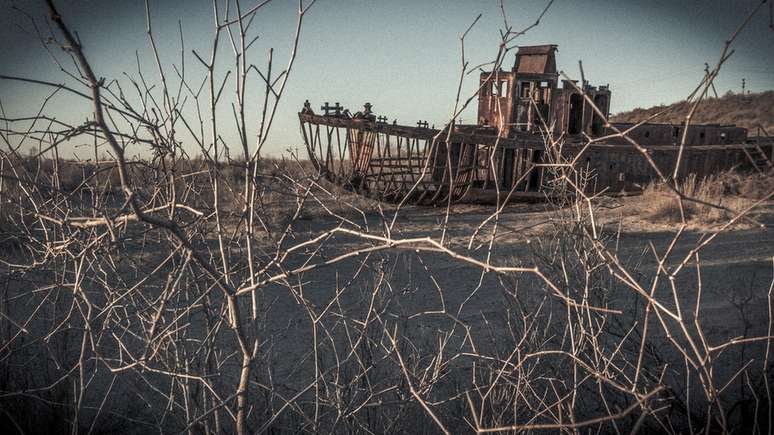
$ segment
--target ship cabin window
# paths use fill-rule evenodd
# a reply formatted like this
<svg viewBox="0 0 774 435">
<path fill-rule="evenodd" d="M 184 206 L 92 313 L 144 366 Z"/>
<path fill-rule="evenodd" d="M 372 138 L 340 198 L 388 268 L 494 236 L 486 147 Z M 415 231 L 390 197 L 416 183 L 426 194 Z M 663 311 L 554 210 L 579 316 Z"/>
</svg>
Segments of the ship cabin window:
<svg viewBox="0 0 774 435">
<path fill-rule="evenodd" d="M 581 133 L 583 121 L 583 99 L 580 94 L 572 93 L 569 98 L 568 111 L 569 116 L 567 129 L 567 133 L 572 135 Z"/>
<path fill-rule="evenodd" d="M 530 83 L 528 82 L 521 82 L 520 85 L 521 89 L 520 94 L 520 98 L 528 98 L 530 95 Z"/>
<path fill-rule="evenodd" d="M 593 111 L 592 118 L 592 122 L 591 127 L 592 135 L 597 136 L 601 135 L 603 133 L 603 129 L 605 122 L 604 118 L 595 111 Z M 594 104 L 599 111 L 606 114 L 608 106 L 607 99 L 606 95 L 599 94 L 594 96 L 593 100 Z M 650 133 L 649 131 L 644 134 L 647 138 Z"/>
<path fill-rule="evenodd" d="M 518 83 L 519 90 L 518 94 L 520 99 L 532 98 L 537 104 L 546 104 L 546 102 L 550 100 L 550 95 L 551 89 L 549 81 L 522 81 Z"/>
<path fill-rule="evenodd" d="M 541 103 L 545 104 L 546 102 L 550 100 L 550 96 L 551 88 L 549 82 L 545 81 L 541 81 L 540 84 L 540 88 L 542 92 L 540 92 Z"/>
<path fill-rule="evenodd" d="M 493 80 L 482 88 L 482 95 L 485 96 L 488 94 L 494 97 L 508 97 L 508 80 L 501 80 L 498 82 L 497 80 Z"/>
<path fill-rule="evenodd" d="M 673 127 L 672 134 L 672 141 L 673 145 L 677 145 L 680 141 L 680 128 L 678 127 Z"/>
</svg>

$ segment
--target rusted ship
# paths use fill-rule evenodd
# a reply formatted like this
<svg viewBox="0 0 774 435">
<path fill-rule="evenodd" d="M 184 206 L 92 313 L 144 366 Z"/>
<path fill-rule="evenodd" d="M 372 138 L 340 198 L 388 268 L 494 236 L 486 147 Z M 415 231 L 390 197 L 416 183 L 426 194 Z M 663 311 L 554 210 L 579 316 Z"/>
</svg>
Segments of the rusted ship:
<svg viewBox="0 0 774 435">
<path fill-rule="evenodd" d="M 636 192 L 658 175 L 643 155 L 642 148 L 663 173 L 671 175 L 683 141 L 679 177 L 692 173 L 702 176 L 739 166 L 746 166 L 761 171 L 770 171 L 774 158 L 771 140 L 763 135 L 749 137 L 747 129 L 729 125 L 689 125 L 687 133 L 682 125 L 647 123 L 637 126 L 621 123 L 607 124 L 611 95 L 609 87 L 561 80 L 556 68 L 556 45 L 519 46 L 512 69 L 480 73 L 477 124 L 451 124 L 443 129 L 436 129 L 421 121 L 415 126 L 400 125 L 372 112 L 368 102 L 362 111 L 352 114 L 340 105 L 325 104 L 318 115 L 307 101 L 298 116 L 308 155 L 315 167 L 330 181 L 362 194 L 384 201 L 406 201 L 418 204 L 434 204 L 450 202 L 475 202 L 492 203 L 509 199 L 544 198 L 561 167 L 571 161 L 589 178 L 582 188 L 589 192 Z M 627 138 L 615 133 L 628 130 Z"/>
</svg>

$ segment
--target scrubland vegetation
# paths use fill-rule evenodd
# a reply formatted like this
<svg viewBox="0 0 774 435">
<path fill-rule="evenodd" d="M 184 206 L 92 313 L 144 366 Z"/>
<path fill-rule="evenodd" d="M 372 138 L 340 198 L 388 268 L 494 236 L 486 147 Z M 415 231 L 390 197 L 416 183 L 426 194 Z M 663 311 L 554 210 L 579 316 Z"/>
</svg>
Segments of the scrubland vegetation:
<svg viewBox="0 0 774 435">
<path fill-rule="evenodd" d="M 692 119 L 693 123 L 711 123 L 725 125 L 735 125 L 749 129 L 751 135 L 766 135 L 757 129 L 761 126 L 768 135 L 774 134 L 774 91 L 764 91 L 766 92 L 744 94 L 729 92 L 719 97 L 709 96 L 701 102 L 700 109 Z M 613 115 L 610 119 L 615 122 L 641 122 L 660 112 L 667 112 L 651 121 L 660 122 L 678 124 L 684 121 L 685 114 L 689 111 L 693 103 L 689 101 L 681 101 L 669 105 L 655 106 L 647 109 L 639 108 Z"/>
<path fill-rule="evenodd" d="M 255 31 L 249 24 L 261 8 L 215 2 L 213 28 L 214 51 L 198 57 L 198 77 L 158 60 L 155 86 L 128 73 L 124 79 L 142 95 L 138 102 L 124 98 L 115 81 L 103 80 L 92 69 L 88 41 L 79 41 L 67 24 L 67 11 L 50 6 L 51 45 L 61 48 L 67 84 L 37 82 L 53 92 L 76 92 L 91 108 L 83 124 L 67 125 L 44 105 L 30 117 L 2 116 L 0 163 L 0 424 L 5 433 L 771 433 L 774 414 L 771 343 L 774 338 L 774 256 L 771 176 L 728 173 L 709 180 L 663 177 L 641 195 L 626 200 L 648 208 L 645 218 L 668 223 L 666 227 L 628 227 L 616 198 L 586 194 L 590 176 L 561 158 L 562 139 L 547 140 L 546 149 L 554 156 L 551 195 L 536 204 L 424 208 L 379 203 L 331 185 L 302 159 L 269 160 L 261 157 L 275 109 L 292 74 L 295 50 L 281 72 L 271 59 L 249 75 L 246 59 Z M 94 162 L 73 162 L 56 152 L 64 139 L 96 144 Z M 493 70 L 497 70 L 525 31 L 512 29 L 502 8 L 504 28 Z M 690 103 L 702 102 L 726 57 L 722 54 Z M 251 79 L 265 92 L 262 107 L 244 100 L 241 91 Z M 295 44 L 313 1 L 299 3 Z M 151 148 L 150 156 L 132 160 L 126 154 L 140 143 Z M 201 157 L 192 159 L 182 148 L 181 130 Z M 226 78 L 215 72 L 218 61 L 235 68 Z M 236 143 L 223 140 L 225 128 L 239 130 Z M 157 54 L 149 13 L 149 55 Z M 223 105 L 234 115 L 226 121 L 218 116 Z M 111 157 L 97 164 L 100 150 Z M 469 70 L 463 50 L 461 71 Z"/>
<path fill-rule="evenodd" d="M 774 188 L 774 178 L 769 175 L 750 172 L 745 174 L 734 171 L 729 171 L 699 179 L 695 174 L 690 174 L 678 184 L 679 190 L 701 202 L 693 202 L 684 206 L 685 217 L 693 224 L 701 226 L 722 224 L 735 216 L 731 210 L 744 210 L 759 200 L 766 197 Z M 681 217 L 679 203 L 667 188 L 661 183 L 655 182 L 648 185 L 642 193 L 641 203 L 646 204 L 649 216 L 654 222 L 681 223 Z M 711 206 L 727 206 L 730 210 L 715 207 Z"/>
</svg>

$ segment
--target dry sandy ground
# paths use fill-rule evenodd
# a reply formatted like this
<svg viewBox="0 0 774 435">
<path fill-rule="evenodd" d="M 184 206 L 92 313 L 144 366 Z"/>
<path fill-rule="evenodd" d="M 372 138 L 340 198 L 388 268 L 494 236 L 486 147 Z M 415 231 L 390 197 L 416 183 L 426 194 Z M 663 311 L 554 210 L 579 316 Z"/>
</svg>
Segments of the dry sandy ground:
<svg viewBox="0 0 774 435">
<path fill-rule="evenodd" d="M 425 334 L 430 342 L 437 332 L 453 328 L 453 322 L 438 312 L 451 313 L 470 327 L 473 335 L 483 337 L 492 331 L 506 333 L 504 292 L 518 291 L 526 301 L 543 299 L 545 291 L 532 287 L 509 288 L 513 283 L 465 264 L 443 253 L 422 253 L 401 249 L 372 255 L 365 263 L 374 271 L 388 264 L 391 290 L 400 295 L 399 310 L 395 315 L 407 320 L 407 325 L 420 336 Z M 768 321 L 766 296 L 772 281 L 774 250 L 774 201 L 768 201 L 752 214 L 764 226 L 739 225 L 717 236 L 700 254 L 702 289 L 700 312 L 703 330 L 713 345 L 735 337 L 765 334 Z M 651 222 L 646 218 L 648 205 L 636 197 L 606 199 L 606 206 L 597 211 L 597 219 L 618 249 L 618 258 L 629 265 L 644 285 L 649 285 L 656 269 L 651 245 L 661 256 L 675 235 L 677 225 Z M 506 208 L 500 217 L 491 263 L 499 265 L 531 265 L 531 253 L 538 240 L 551 233 L 551 220 L 557 217 L 545 204 L 517 204 Z M 303 283 L 304 296 L 322 307 L 336 298 L 336 304 L 355 307 L 372 291 L 373 282 L 359 266 L 364 259 L 360 256 L 331 268 L 316 270 L 298 278 L 297 283 Z M 460 205 L 453 207 L 448 221 L 446 237 L 454 251 L 481 260 L 485 259 L 492 225 L 485 226 L 468 249 L 471 236 L 492 211 L 492 207 Z M 277 322 L 271 322 L 273 341 L 282 344 L 283 349 L 310 349 L 308 316 L 292 298 L 278 296 L 271 312 Z M 444 208 L 409 207 L 401 210 L 392 234 L 394 238 L 441 237 Z M 712 229 L 699 225 L 691 225 L 678 242 L 667 264 L 676 265 L 698 244 L 712 233 Z M 691 312 L 697 300 L 695 264 L 677 276 L 676 283 L 683 312 Z M 634 304 L 642 304 L 642 299 L 630 290 L 616 284 L 609 294 L 610 308 L 626 311 Z M 353 237 L 339 237 L 323 250 L 327 258 L 369 245 Z M 298 222 L 297 237 L 303 238 L 338 225 L 337 221 L 314 218 Z M 728 362 L 719 364 L 720 377 L 732 375 L 740 361 L 738 353 L 724 352 Z M 369 213 L 367 220 L 351 218 L 372 231 L 380 232 L 382 224 L 378 215 Z M 670 290 L 662 284 L 655 295 L 671 308 L 673 300 Z M 655 344 L 668 347 L 660 328 L 656 327 L 652 335 Z M 283 291 L 276 287 L 270 294 Z M 634 320 L 623 318 L 624 323 Z"/>
<path fill-rule="evenodd" d="M 348 334 L 356 330 L 357 322 L 365 319 L 372 304 L 410 340 L 418 352 L 430 354 L 437 348 L 438 336 L 451 335 L 448 352 L 469 351 L 471 339 L 483 354 L 508 341 L 513 294 L 518 296 L 528 310 L 545 300 L 559 311 L 563 306 L 531 277 L 485 275 L 478 269 L 440 252 L 419 252 L 409 249 L 390 249 L 348 259 L 333 266 L 316 269 L 263 289 L 259 297 L 266 315 L 262 349 L 268 362 L 265 372 L 255 374 L 272 382 L 288 394 L 297 391 L 314 378 L 312 326 L 307 308 L 298 301 L 301 297 L 311 302 L 317 312 L 327 311 L 325 326 L 331 335 L 320 339 L 336 345 L 339 358 L 346 357 Z M 763 204 L 753 215 L 764 227 L 741 225 L 719 235 L 701 253 L 702 300 L 700 310 L 703 330 L 711 344 L 719 344 L 734 337 L 764 335 L 768 324 L 767 296 L 772 280 L 774 249 L 774 200 Z M 649 285 L 656 268 L 651 246 L 662 254 L 675 235 L 676 225 L 652 223 L 646 217 L 648 208 L 639 197 L 605 199 L 606 205 L 596 213 L 611 246 L 617 246 L 618 258 L 629 266 L 642 285 Z M 540 241 L 552 235 L 552 220 L 558 216 L 540 203 L 509 205 L 500 216 L 491 262 L 497 265 L 531 265 Z M 446 225 L 448 246 L 460 254 L 485 261 L 493 224 L 486 224 L 479 235 L 470 240 L 477 227 L 490 216 L 493 207 L 461 205 L 453 207 Z M 444 227 L 444 208 L 408 207 L 401 210 L 391 231 L 394 239 L 421 237 L 440 238 Z M 285 268 L 331 259 L 344 253 L 370 246 L 374 243 L 351 236 L 338 236 L 319 247 L 292 257 Z M 750 346 L 744 355 L 733 349 L 718 355 L 716 374 L 721 383 L 731 378 L 740 366 L 751 360 L 760 361 L 762 346 Z M 338 218 L 310 215 L 296 222 L 291 243 L 304 241 L 342 224 Z M 695 265 L 677 276 L 678 298 L 684 312 L 690 312 L 697 300 Z M 700 226 L 691 226 L 680 240 L 667 264 L 675 265 L 712 232 Z M 642 307 L 642 298 L 615 281 L 608 290 L 609 307 L 629 313 L 634 306 Z M 348 213 L 347 218 L 372 233 L 382 234 L 384 225 L 379 214 L 372 212 L 363 215 Z M 653 324 L 652 344 L 663 351 L 663 357 L 679 368 L 683 366 L 659 327 Z M 668 287 L 660 285 L 655 296 L 671 308 L 673 299 Z M 638 319 L 625 314 L 616 319 L 625 327 Z M 330 367 L 332 354 L 321 357 L 321 368 Z M 234 350 L 225 345 L 220 351 L 226 356 Z M 224 376 L 223 383 L 233 385 L 233 379 Z M 150 257 L 148 267 L 156 263 Z"/>
</svg>

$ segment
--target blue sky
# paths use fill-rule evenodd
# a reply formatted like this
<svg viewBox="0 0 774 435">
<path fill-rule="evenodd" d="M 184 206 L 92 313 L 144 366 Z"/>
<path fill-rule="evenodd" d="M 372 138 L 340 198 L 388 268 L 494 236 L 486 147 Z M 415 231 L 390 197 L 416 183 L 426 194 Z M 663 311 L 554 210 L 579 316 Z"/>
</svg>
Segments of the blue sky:
<svg viewBox="0 0 774 435">
<path fill-rule="evenodd" d="M 318 0 L 305 18 L 299 54 L 264 154 L 276 155 L 302 144 L 295 114 L 307 97 L 316 107 L 326 101 L 339 102 L 355 110 L 369 100 L 377 113 L 411 126 L 421 119 L 440 125 L 452 110 L 460 66 L 460 34 L 479 13 L 483 15 L 466 40 L 466 52 L 472 65 L 489 61 L 496 52 L 502 21 L 497 0 L 445 1 L 414 1 Z M 676 0 L 670 1 L 556 0 L 540 25 L 516 41 L 522 45 L 549 43 L 559 44 L 558 68 L 577 78 L 580 58 L 588 81 L 612 86 L 612 112 L 673 102 L 688 96 L 703 75 L 704 62 L 716 63 L 724 41 L 760 0 Z M 157 76 L 145 32 L 145 14 L 143 1 L 59 0 L 57 4 L 64 17 L 77 32 L 98 76 L 124 80 L 124 72 L 137 76 L 137 54 L 145 79 L 152 83 Z M 182 23 L 185 40 L 185 63 L 187 78 L 198 84 L 206 72 L 190 53 L 192 49 L 208 58 L 211 49 L 212 5 L 208 0 L 179 2 L 156 0 L 149 4 L 165 70 L 174 77 L 173 64 L 181 66 L 178 21 Z M 40 1 L 0 1 L 0 73 L 68 83 L 32 32 L 29 19 L 13 7 L 26 11 L 46 33 L 45 9 Z M 719 93 L 740 89 L 742 77 L 751 91 L 774 89 L 774 31 L 770 30 L 767 4 L 734 43 L 735 51 L 716 82 Z M 291 44 L 297 1 L 275 0 L 260 12 L 251 30 L 260 37 L 249 52 L 248 62 L 264 66 L 269 46 L 274 48 L 275 69 L 285 64 Z M 34 114 L 46 93 L 32 86 L 0 80 L 0 101 L 9 117 Z M 547 3 L 542 0 L 504 0 L 512 27 L 519 29 L 532 23 Z M 46 108 L 62 120 L 85 120 L 91 107 L 84 101 L 57 95 Z M 224 138 L 232 143 L 237 139 L 229 105 L 220 109 Z M 255 75 L 247 96 L 253 113 L 259 109 L 260 79 Z M 233 55 L 223 39 L 220 76 L 233 66 Z M 465 80 L 464 91 L 474 92 L 478 74 L 470 74 Z M 224 91 L 229 98 L 233 96 L 233 82 L 228 83 Z M 475 113 L 464 113 L 463 120 L 475 120 Z M 68 150 L 79 153 L 76 142 Z M 503 64 L 510 67 L 513 60 L 510 56 Z M 243 1 L 244 9 L 255 2 Z M 140 147 L 129 154 L 144 152 Z"/>
</svg>

